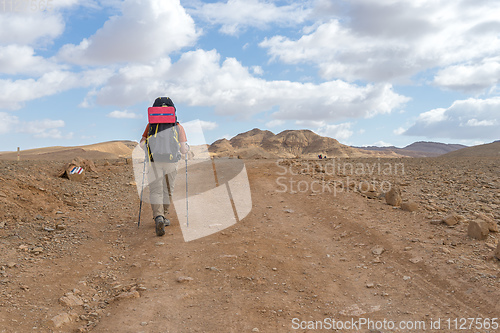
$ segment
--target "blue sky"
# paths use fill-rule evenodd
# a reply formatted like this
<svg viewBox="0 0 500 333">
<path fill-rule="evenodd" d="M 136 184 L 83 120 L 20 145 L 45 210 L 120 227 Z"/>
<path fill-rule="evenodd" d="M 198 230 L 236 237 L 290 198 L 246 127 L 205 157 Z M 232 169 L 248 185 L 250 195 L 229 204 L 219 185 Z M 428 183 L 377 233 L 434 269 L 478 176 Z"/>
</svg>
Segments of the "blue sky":
<svg viewBox="0 0 500 333">
<path fill-rule="evenodd" d="M 176 0 L 34 0 L 24 9 L 2 0 L 0 6 L 0 151 L 61 145 L 70 146 L 115 140 L 138 140 L 147 122 L 146 111 L 157 96 L 170 96 L 176 105 L 180 122 L 200 119 L 208 143 L 255 128 L 267 129 L 277 133 L 287 129 L 308 129 L 350 145 L 395 145 L 401 147 L 420 140 L 472 145 L 500 139 L 500 2 L 493 0 L 406 0 L 322 0 L 304 1 L 238 0 L 220 1 Z"/>
</svg>

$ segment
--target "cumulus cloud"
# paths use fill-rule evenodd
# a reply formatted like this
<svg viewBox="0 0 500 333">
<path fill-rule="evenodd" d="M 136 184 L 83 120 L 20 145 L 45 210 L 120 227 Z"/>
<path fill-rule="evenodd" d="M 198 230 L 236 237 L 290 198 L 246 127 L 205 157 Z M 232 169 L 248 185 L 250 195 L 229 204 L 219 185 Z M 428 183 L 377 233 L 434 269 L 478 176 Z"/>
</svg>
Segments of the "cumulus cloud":
<svg viewBox="0 0 500 333">
<path fill-rule="evenodd" d="M 434 79 L 434 84 L 446 88 L 460 91 L 468 93 L 468 92 L 479 93 L 500 83 L 500 57 L 493 57 L 484 59 L 478 63 L 470 63 L 450 66 L 439 71 Z"/>
<path fill-rule="evenodd" d="M 140 115 L 126 110 L 122 111 L 116 110 L 117 111 L 110 112 L 108 115 L 108 117 L 112 118 L 121 119 L 137 119 L 142 117 Z"/>
<path fill-rule="evenodd" d="M 104 65 L 119 62 L 147 62 L 170 53 L 191 45 L 197 40 L 198 36 L 193 19 L 189 16 L 181 5 L 179 0 L 148 0 L 142 1 L 124 0 L 120 16 L 112 16 L 95 34 L 82 40 L 79 45 L 69 44 L 62 47 L 59 53 L 59 58 L 70 63 L 85 65 Z"/>
<path fill-rule="evenodd" d="M 13 131 L 14 127 L 19 123 L 19 121 L 18 117 L 17 117 L 5 112 L 0 112 L 0 134 L 5 134 Z"/>
<path fill-rule="evenodd" d="M 266 123 L 266 127 L 270 128 L 277 127 L 281 126 L 285 124 L 285 121 L 281 120 L 272 120 Z"/>
<path fill-rule="evenodd" d="M 63 120 L 59 120 L 43 119 L 45 120 L 40 120 L 25 122 L 18 128 L 18 132 L 32 135 L 34 138 L 45 139 L 43 138 L 58 139 L 69 139 L 73 137 L 73 133 L 69 133 L 64 135 L 60 129 L 61 128 L 65 127 L 65 123 Z"/>
<path fill-rule="evenodd" d="M 175 103 L 179 102 L 194 106 L 212 106 L 218 114 L 247 118 L 255 114 L 278 107 L 278 110 L 271 115 L 273 120 L 299 120 L 336 121 L 347 118 L 370 117 L 379 114 L 386 114 L 406 103 L 410 99 L 394 92 L 390 84 L 384 84 L 360 86 L 337 80 L 319 84 L 284 81 L 269 81 L 252 75 L 249 68 L 243 66 L 235 58 L 227 58 L 221 63 L 220 55 L 214 50 L 210 51 L 198 50 L 184 53 L 174 65 L 165 60 L 153 65 L 131 65 L 123 68 L 100 89 L 94 93 L 97 103 L 107 105 L 124 104 L 123 106 L 152 99 L 159 95 L 170 95 Z"/>
<path fill-rule="evenodd" d="M 22 106 L 24 102 L 47 96 L 54 95 L 61 92 L 76 88 L 86 87 L 98 85 L 104 82 L 110 75 L 111 71 L 106 69 L 92 70 L 79 73 L 75 73 L 63 71 L 54 71 L 46 73 L 36 80 L 32 78 L 15 80 L 9 79 L 0 79 L 0 108 L 11 109 L 18 109 Z"/>
<path fill-rule="evenodd" d="M 498 132 L 500 101 L 500 96 L 487 99 L 478 99 L 472 98 L 465 100 L 455 101 L 448 109 L 440 108 L 431 110 L 420 114 L 415 123 L 407 130 L 402 134 L 414 136 L 423 136 L 431 138 L 468 139 L 498 139 Z"/>
<path fill-rule="evenodd" d="M 17 13 L 0 11 L 0 44 L 16 44 L 21 45 L 32 44 L 43 39 L 52 40 L 62 34 L 66 25 L 60 13 L 54 12 L 49 13 L 36 11 L 28 13 Z"/>
<path fill-rule="evenodd" d="M 23 74 L 38 75 L 59 69 L 62 67 L 51 60 L 48 60 L 40 56 L 36 56 L 33 48 L 29 46 L 24 46 L 12 44 L 4 47 L 0 46 L 0 73 L 11 75 Z"/>
<path fill-rule="evenodd" d="M 339 141 L 344 141 L 349 139 L 354 133 L 351 129 L 353 124 L 349 122 L 345 123 L 337 124 L 324 124 L 315 131 L 320 135 L 330 137 L 337 139 Z"/>
<path fill-rule="evenodd" d="M 192 14 L 212 24 L 221 26 L 220 32 L 229 35 L 237 35 L 248 28 L 267 29 L 270 25 L 289 26 L 294 26 L 298 23 L 303 23 L 313 10 L 307 1 L 295 1 L 290 4 L 281 6 L 276 6 L 273 2 L 256 0 L 229 0 L 226 2 L 204 3 L 191 10 Z"/>
<path fill-rule="evenodd" d="M 349 81 L 366 80 L 374 82 L 387 81 L 406 82 L 417 73 L 435 68 L 444 68 L 491 57 L 491 55 L 500 53 L 500 40 L 497 35 L 500 24 L 500 3 L 491 1 L 477 2 L 475 6 L 470 5 L 467 1 L 447 2 L 428 0 L 402 2 L 389 0 L 379 1 L 357 0 L 347 3 L 344 12 L 348 15 L 347 19 L 330 19 L 314 26 L 312 30 L 301 37 L 296 39 L 284 36 L 275 36 L 264 40 L 259 46 L 267 49 L 270 57 L 288 64 L 314 63 L 319 69 L 319 73 L 326 79 L 334 79 L 338 78 Z"/>
</svg>

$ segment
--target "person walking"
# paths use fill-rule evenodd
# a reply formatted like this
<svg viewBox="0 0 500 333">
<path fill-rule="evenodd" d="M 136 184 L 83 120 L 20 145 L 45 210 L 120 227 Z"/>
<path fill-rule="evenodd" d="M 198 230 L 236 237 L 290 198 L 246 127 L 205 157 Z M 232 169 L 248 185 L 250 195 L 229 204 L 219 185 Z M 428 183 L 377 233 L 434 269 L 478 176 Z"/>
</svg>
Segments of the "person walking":
<svg viewBox="0 0 500 333">
<path fill-rule="evenodd" d="M 148 109 L 148 123 L 141 138 L 140 145 L 147 153 L 148 170 L 148 179 L 150 194 L 150 199 L 157 237 L 165 234 L 165 226 L 170 226 L 170 220 L 165 217 L 168 215 L 177 174 L 177 162 L 181 159 L 181 154 L 187 154 L 189 148 L 185 131 L 183 127 L 177 120 L 176 109 L 172 100 L 168 97 L 160 97 L 155 100 L 152 107 Z"/>
</svg>

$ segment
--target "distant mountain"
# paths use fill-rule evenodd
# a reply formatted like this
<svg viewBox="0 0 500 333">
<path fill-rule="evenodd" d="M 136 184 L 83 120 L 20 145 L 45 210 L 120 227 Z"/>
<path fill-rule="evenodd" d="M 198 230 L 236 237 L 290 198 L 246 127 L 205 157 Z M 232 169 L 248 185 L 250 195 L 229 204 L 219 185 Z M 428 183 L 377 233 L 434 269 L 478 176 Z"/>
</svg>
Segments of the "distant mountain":
<svg viewBox="0 0 500 333">
<path fill-rule="evenodd" d="M 441 157 L 445 158 L 468 157 L 500 157 L 500 141 L 496 141 L 492 143 L 468 147 L 458 150 L 442 155 Z"/>
<path fill-rule="evenodd" d="M 371 146 L 367 147 L 356 147 L 356 148 L 374 151 L 393 152 L 400 155 L 411 157 L 435 157 L 453 151 L 467 147 L 463 145 L 457 144 L 447 144 L 435 142 L 429 142 L 419 141 L 411 144 L 403 148 L 399 148 L 394 146 L 382 147 Z"/>
<path fill-rule="evenodd" d="M 239 134 L 230 140 L 222 139 L 215 141 L 209 148 L 209 152 L 219 157 L 226 156 L 239 156 L 242 158 L 316 158 L 320 154 L 330 157 L 365 157 L 376 156 L 394 157 L 401 156 L 391 152 L 383 152 L 363 150 L 341 144 L 335 139 L 321 136 L 309 130 L 287 130 L 277 134 L 271 132 L 258 129 Z"/>
<path fill-rule="evenodd" d="M 447 144 L 435 142 L 428 142 L 420 141 L 411 144 L 403 148 L 405 150 L 424 152 L 428 153 L 437 154 L 445 154 L 449 152 L 468 147 L 460 144 Z"/>
</svg>

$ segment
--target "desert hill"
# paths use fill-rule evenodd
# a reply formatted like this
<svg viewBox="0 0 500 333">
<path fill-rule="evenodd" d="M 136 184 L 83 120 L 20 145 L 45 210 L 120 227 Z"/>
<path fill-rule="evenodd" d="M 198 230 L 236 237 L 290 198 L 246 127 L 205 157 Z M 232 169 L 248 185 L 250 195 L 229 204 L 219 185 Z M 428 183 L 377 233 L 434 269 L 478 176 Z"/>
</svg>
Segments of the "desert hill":
<svg viewBox="0 0 500 333">
<path fill-rule="evenodd" d="M 453 151 L 467 147 L 459 144 L 447 144 L 436 142 L 430 142 L 420 141 L 411 144 L 403 148 L 399 148 L 394 146 L 382 147 L 373 146 L 367 147 L 358 147 L 356 148 L 374 151 L 384 151 L 388 152 L 391 151 L 397 154 L 410 157 L 435 157 Z"/>
<path fill-rule="evenodd" d="M 496 141 L 488 144 L 479 145 L 465 148 L 450 152 L 446 154 L 442 155 L 442 157 L 449 158 L 449 157 L 453 158 L 460 157 L 496 157 L 500 156 L 500 141 Z"/>
<path fill-rule="evenodd" d="M 219 157 L 230 156 L 239 156 L 243 158 L 311 158 L 315 159 L 320 153 L 329 157 L 395 157 L 402 156 L 390 151 L 369 151 L 356 148 L 341 144 L 335 139 L 327 137 L 323 137 L 309 130 L 287 130 L 277 134 L 267 131 L 263 131 L 259 129 L 252 129 L 254 130 L 239 134 L 231 139 L 220 139 L 210 145 L 209 150 L 212 154 Z"/>
<path fill-rule="evenodd" d="M 133 141 L 111 141 L 95 144 L 71 147 L 58 146 L 25 150 L 21 150 L 20 155 L 22 160 L 65 160 L 77 157 L 78 156 L 87 159 L 114 159 L 130 157 L 133 149 L 138 144 Z M 17 160 L 17 152 L 2 152 L 0 155 L 0 159 L 5 160 Z"/>
</svg>

